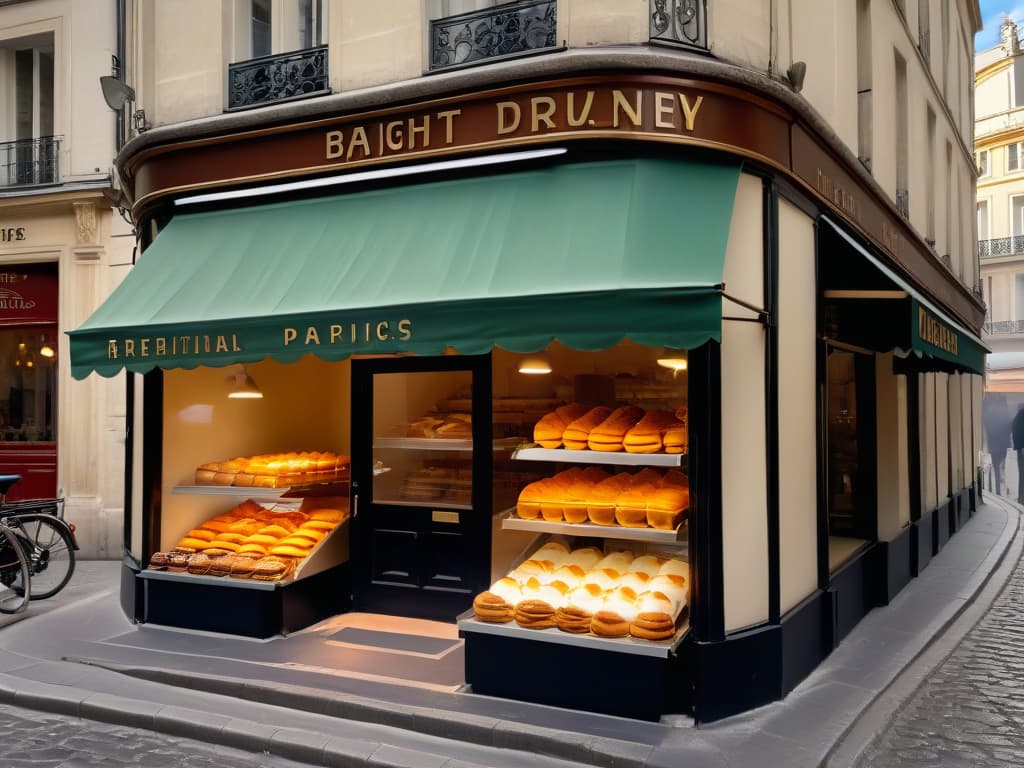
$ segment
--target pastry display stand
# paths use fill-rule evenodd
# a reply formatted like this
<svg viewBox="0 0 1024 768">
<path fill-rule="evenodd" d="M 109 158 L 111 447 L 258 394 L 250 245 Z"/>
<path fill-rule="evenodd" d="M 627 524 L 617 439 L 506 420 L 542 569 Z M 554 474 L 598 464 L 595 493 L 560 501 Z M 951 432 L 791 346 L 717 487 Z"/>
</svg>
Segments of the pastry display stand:
<svg viewBox="0 0 1024 768">
<path fill-rule="evenodd" d="M 501 624 L 479 621 L 470 610 L 459 619 L 459 634 L 465 641 L 466 679 L 474 692 L 548 705 L 654 721 L 667 712 L 682 712 L 690 710 L 689 623 L 685 608 L 672 640 L 651 641 L 634 638 L 605 638 L 590 634 L 576 635 L 553 628 L 540 630 L 523 628 L 514 622 Z M 514 509 L 501 514 L 502 529 L 670 546 L 682 550 L 682 557 L 687 560 L 688 530 L 685 520 L 676 530 L 672 530 L 518 519 Z M 627 466 L 686 467 L 686 454 L 632 454 L 521 447 L 513 456 L 518 460 Z"/>
<path fill-rule="evenodd" d="M 137 574 L 144 602 L 143 622 L 189 629 L 260 638 L 285 635 L 347 610 L 350 605 L 351 579 L 349 563 L 349 522 L 346 518 L 327 535 L 299 565 L 292 576 L 285 580 L 271 581 L 195 575 L 186 572 L 146 569 Z M 265 504 L 286 504 L 291 508 L 296 508 L 302 499 L 288 498 L 289 488 L 275 489 L 204 485 L 174 487 L 173 492 L 237 497 L 239 501 L 250 499 Z"/>
</svg>

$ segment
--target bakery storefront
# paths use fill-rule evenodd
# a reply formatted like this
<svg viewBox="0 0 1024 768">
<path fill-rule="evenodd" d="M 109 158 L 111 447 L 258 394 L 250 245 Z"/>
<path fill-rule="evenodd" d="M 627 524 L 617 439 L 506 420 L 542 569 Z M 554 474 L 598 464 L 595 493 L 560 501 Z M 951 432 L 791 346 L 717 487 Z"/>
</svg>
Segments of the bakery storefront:
<svg viewBox="0 0 1024 768">
<path fill-rule="evenodd" d="M 73 375 L 129 373 L 131 430 L 123 604 L 137 621 L 268 638 L 349 611 L 458 623 L 465 650 L 465 679 L 474 692 L 649 719 L 681 711 L 707 722 L 785 695 L 836 645 L 836 582 L 856 572 L 863 605 L 853 623 L 882 598 L 870 585 L 889 582 L 890 558 L 881 557 L 884 524 L 831 567 L 820 390 L 827 366 L 817 271 L 823 213 L 873 259 L 885 261 L 869 230 L 795 166 L 789 152 L 798 117 L 761 96 L 720 84 L 629 73 L 532 83 L 392 109 L 303 122 L 272 131 L 222 131 L 193 140 L 128 144 L 119 162 L 143 236 L 144 253 L 116 293 L 70 336 Z M 905 388 L 900 339 L 883 339 L 871 354 Z M 256 178 L 322 180 L 299 189 L 249 187 L 262 199 L 228 194 Z M 862 516 L 883 515 L 874 493 L 850 497 Z M 921 295 L 942 318 L 974 309 L 962 295 L 945 309 Z M 544 689 L 528 683 L 540 674 L 566 681 Z M 886 219 L 898 239 L 911 234 L 897 219 Z M 904 398 L 898 416 L 913 427 Z"/>
</svg>

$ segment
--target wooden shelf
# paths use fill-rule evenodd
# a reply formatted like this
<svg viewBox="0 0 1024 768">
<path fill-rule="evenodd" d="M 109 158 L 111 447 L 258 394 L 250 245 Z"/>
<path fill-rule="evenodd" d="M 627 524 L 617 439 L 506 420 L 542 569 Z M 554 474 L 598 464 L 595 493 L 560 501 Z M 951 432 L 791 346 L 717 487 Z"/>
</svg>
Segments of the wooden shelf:
<svg viewBox="0 0 1024 768">
<path fill-rule="evenodd" d="M 593 537 L 667 544 L 674 544 L 688 541 L 688 526 L 685 520 L 674 530 L 663 530 L 651 528 L 633 528 L 616 525 L 612 526 L 605 526 L 588 523 L 553 522 L 541 519 L 530 520 L 517 517 L 513 508 L 502 516 L 502 529 L 574 536 Z"/>
<path fill-rule="evenodd" d="M 548 449 L 538 448 L 521 448 L 514 453 L 513 458 L 519 460 L 581 463 L 628 466 L 675 467 L 684 466 L 688 454 L 641 454 L 621 452 L 606 452 L 586 450 Z"/>
</svg>

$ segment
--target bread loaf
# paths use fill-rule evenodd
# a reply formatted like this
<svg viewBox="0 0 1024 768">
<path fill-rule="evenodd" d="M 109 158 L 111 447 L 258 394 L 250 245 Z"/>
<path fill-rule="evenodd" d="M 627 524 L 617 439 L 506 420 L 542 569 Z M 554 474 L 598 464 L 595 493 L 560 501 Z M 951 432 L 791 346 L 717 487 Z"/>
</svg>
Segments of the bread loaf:
<svg viewBox="0 0 1024 768">
<path fill-rule="evenodd" d="M 562 406 L 543 416 L 536 424 L 534 428 L 534 441 L 544 448 L 553 449 L 561 447 L 563 442 L 563 433 L 568 425 L 585 414 L 589 409 L 585 406 L 575 403 Z"/>
<path fill-rule="evenodd" d="M 623 440 L 623 444 L 626 451 L 632 453 L 656 453 L 662 451 L 664 447 L 663 438 L 669 429 L 683 427 L 683 423 L 677 419 L 673 412 L 665 410 L 652 410 L 647 412 L 641 420 L 627 432 Z"/>
<path fill-rule="evenodd" d="M 563 444 L 568 449 L 580 450 L 586 449 L 589 437 L 591 431 L 602 423 L 611 413 L 611 409 L 604 406 L 597 406 L 587 411 L 584 415 L 571 422 L 566 428 L 563 434 Z"/>
<path fill-rule="evenodd" d="M 590 431 L 588 438 L 588 448 L 596 451 L 615 452 L 623 450 L 623 441 L 626 434 L 644 415 L 643 409 L 630 405 L 619 407 L 610 413 L 604 421 Z"/>
</svg>

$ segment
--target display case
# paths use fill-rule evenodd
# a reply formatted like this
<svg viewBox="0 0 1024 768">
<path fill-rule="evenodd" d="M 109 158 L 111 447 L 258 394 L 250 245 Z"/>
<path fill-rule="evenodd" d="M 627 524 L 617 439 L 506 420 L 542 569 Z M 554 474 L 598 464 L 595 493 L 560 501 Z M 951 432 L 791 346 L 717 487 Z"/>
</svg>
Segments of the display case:
<svg viewBox="0 0 1024 768">
<path fill-rule="evenodd" d="M 509 463 L 524 468 L 532 478 L 495 516 L 503 535 L 526 537 L 524 546 L 490 586 L 502 595 L 484 600 L 460 618 L 459 629 L 466 648 L 466 679 L 474 692 L 552 705 L 653 720 L 668 711 L 686 711 L 689 705 L 688 635 L 689 584 L 654 640 L 638 635 L 610 636 L 605 627 L 586 629 L 573 612 L 573 591 L 608 587 L 607 595 L 619 595 L 620 585 L 598 565 L 574 582 L 555 564 L 553 573 L 522 571 L 548 542 L 565 542 L 572 558 L 581 550 L 597 548 L 604 554 L 626 551 L 631 558 L 689 563 L 689 536 L 684 506 L 669 527 L 661 517 L 652 523 L 622 516 L 627 525 L 619 524 L 607 502 L 601 515 L 587 513 L 588 490 L 616 477 L 659 482 L 668 476 L 685 484 L 689 461 L 685 446 L 686 377 L 657 378 L 649 369 L 625 375 L 602 373 L 621 365 L 624 371 L 649 352 L 627 344 L 617 351 L 621 356 L 553 353 L 550 367 L 564 374 L 553 405 L 518 431 L 518 447 L 509 455 Z M 572 446 L 545 447 L 537 440 L 552 436 L 533 428 L 555 408 L 583 401 L 586 410 L 604 405 L 602 413 L 610 419 L 623 407 L 627 424 L 608 440 L 623 442 L 626 434 L 649 415 L 664 415 L 661 423 L 682 431 L 670 450 L 598 443 L 596 450 L 586 437 Z M 532 485 L 554 482 L 557 490 L 545 504 L 543 492 L 531 497 L 532 506 L 516 509 Z M 537 600 L 554 608 L 552 619 L 535 621 L 546 609 L 536 607 Z M 495 378 L 502 378 L 503 356 L 495 352 Z M 564 598 L 549 589 L 548 583 L 566 581 L 555 585 Z M 558 685 L 543 685 L 544 680 L 558 680 Z M 559 488 L 558 479 L 572 477 Z M 626 581 L 637 575 L 623 572 Z M 656 440 L 666 437 L 662 427 Z"/>
</svg>

